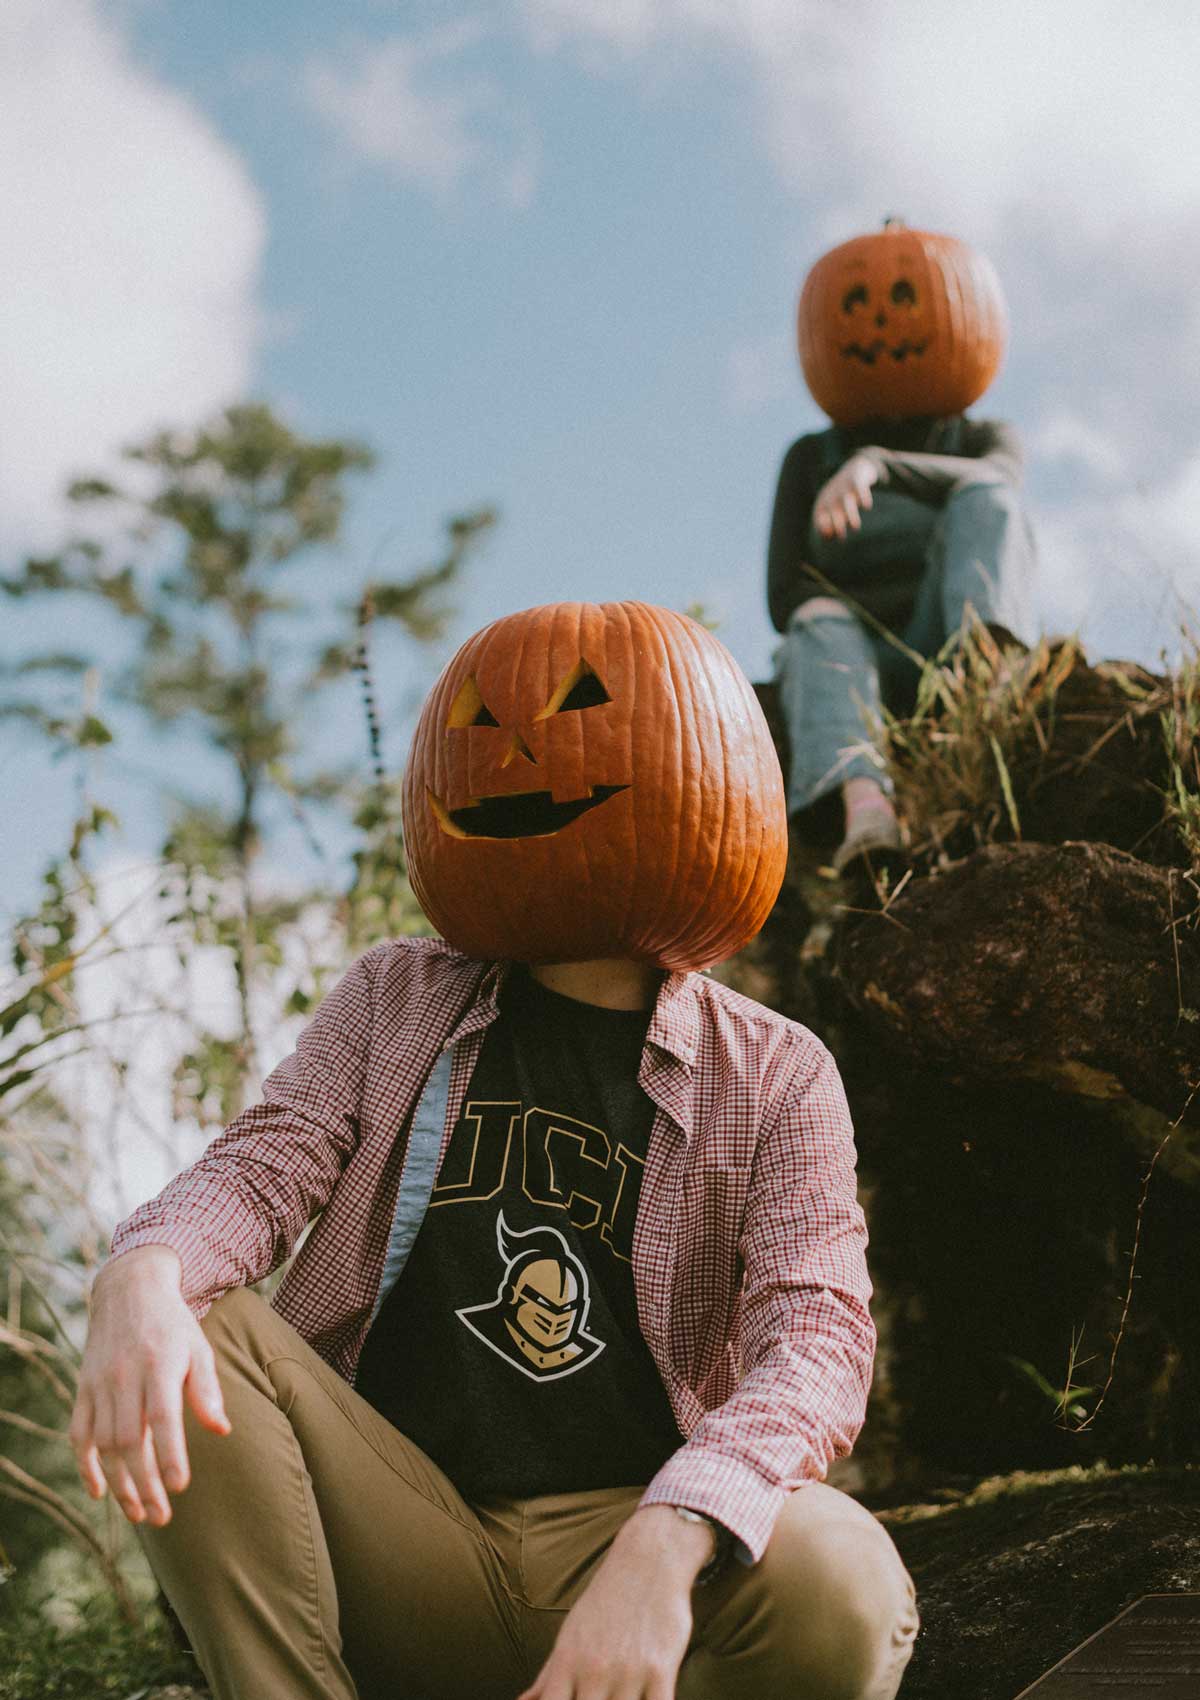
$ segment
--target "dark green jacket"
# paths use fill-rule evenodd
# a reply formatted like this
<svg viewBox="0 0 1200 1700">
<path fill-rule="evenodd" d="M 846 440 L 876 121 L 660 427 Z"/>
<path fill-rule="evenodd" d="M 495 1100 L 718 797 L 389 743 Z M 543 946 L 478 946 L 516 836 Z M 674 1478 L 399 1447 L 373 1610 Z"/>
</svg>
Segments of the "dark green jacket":
<svg viewBox="0 0 1200 1700">
<path fill-rule="evenodd" d="M 820 589 L 798 569 L 810 550 L 809 531 L 815 498 L 826 481 L 855 453 L 867 449 L 882 471 L 877 489 L 891 489 L 933 506 L 941 506 L 950 490 L 967 479 L 985 478 L 1019 484 L 1024 456 L 1015 428 L 1000 421 L 976 420 L 960 415 L 869 422 L 851 429 L 836 426 L 798 438 L 787 451 L 779 474 L 768 547 L 767 597 L 770 616 L 776 631 L 784 632 L 793 609 Z"/>
</svg>

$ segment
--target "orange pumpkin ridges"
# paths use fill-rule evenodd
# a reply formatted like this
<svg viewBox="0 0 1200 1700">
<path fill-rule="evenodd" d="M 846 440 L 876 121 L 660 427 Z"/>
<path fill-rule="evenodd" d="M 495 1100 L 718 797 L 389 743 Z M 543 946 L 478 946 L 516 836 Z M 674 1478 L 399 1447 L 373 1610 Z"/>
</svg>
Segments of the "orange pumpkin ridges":
<svg viewBox="0 0 1200 1700">
<path fill-rule="evenodd" d="M 813 265 L 802 286 L 797 311 L 797 345 L 804 376 L 813 397 L 835 423 L 848 427 L 871 420 L 961 413 L 984 393 L 1000 369 L 1007 338 L 1007 311 L 999 280 L 990 260 L 956 237 L 906 227 L 900 220 L 889 220 L 883 230 L 852 238 L 829 251 Z"/>
<path fill-rule="evenodd" d="M 637 602 L 548 604 L 498 619 L 468 640 L 444 670 L 422 709 L 403 783 L 404 830 L 411 883 L 426 915 L 448 941 L 472 957 L 542 962 L 628 955 L 667 968 L 705 968 L 734 954 L 761 928 L 779 893 L 786 861 L 786 818 L 782 772 L 761 709 L 743 673 L 720 641 L 687 615 Z"/>
</svg>

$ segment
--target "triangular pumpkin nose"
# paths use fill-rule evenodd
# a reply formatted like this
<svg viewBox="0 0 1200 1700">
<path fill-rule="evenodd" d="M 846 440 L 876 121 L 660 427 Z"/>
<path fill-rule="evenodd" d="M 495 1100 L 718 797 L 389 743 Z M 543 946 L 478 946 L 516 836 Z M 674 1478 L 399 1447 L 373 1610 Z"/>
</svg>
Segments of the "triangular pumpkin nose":
<svg viewBox="0 0 1200 1700">
<path fill-rule="evenodd" d="M 507 767 L 516 757 L 520 756 L 536 766 L 536 759 L 523 738 L 518 731 L 514 731 L 500 763 L 500 767 Z"/>
</svg>

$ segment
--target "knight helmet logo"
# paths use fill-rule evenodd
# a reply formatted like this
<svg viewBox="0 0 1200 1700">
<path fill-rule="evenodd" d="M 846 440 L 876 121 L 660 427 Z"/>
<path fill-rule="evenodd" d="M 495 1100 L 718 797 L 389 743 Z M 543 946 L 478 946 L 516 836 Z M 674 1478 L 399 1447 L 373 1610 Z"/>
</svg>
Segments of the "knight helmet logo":
<svg viewBox="0 0 1200 1700">
<path fill-rule="evenodd" d="M 520 1233 L 509 1228 L 501 1210 L 496 1223 L 498 1250 L 506 1268 L 493 1303 L 459 1309 L 456 1316 L 485 1344 L 531 1380 L 544 1381 L 574 1373 L 603 1351 L 605 1343 L 585 1330 L 590 1301 L 585 1266 L 570 1251 L 562 1234 L 549 1226 L 539 1226 Z"/>
</svg>

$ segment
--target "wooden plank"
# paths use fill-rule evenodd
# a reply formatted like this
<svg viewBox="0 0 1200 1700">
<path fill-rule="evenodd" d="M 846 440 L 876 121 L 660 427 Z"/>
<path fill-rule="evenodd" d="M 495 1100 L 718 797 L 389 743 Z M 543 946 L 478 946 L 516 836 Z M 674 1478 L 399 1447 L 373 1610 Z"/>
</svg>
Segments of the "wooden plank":
<svg viewBox="0 0 1200 1700">
<path fill-rule="evenodd" d="M 1144 1595 L 1014 1698 L 1014 1700 L 1200 1700 L 1200 1592 Z"/>
</svg>

